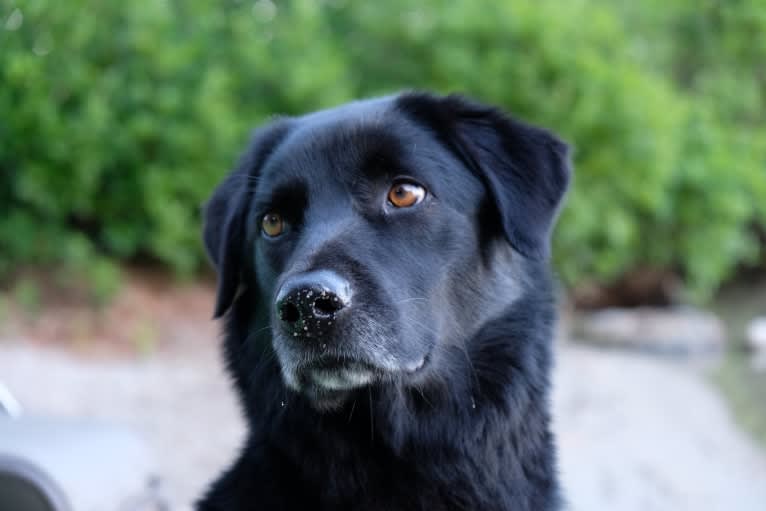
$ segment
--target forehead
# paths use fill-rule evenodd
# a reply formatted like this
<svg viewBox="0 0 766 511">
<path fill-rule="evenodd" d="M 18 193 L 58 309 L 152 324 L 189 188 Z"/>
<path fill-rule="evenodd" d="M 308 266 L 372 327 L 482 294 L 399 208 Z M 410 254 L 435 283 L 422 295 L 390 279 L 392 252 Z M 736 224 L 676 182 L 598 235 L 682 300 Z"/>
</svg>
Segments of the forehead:
<svg viewBox="0 0 766 511">
<path fill-rule="evenodd" d="M 360 192 L 366 188 L 365 183 L 387 181 L 400 176 L 408 176 L 420 181 L 445 202 L 462 208 L 469 204 L 478 204 L 484 194 L 484 186 L 438 138 L 426 128 L 413 121 L 397 109 L 394 102 L 384 98 L 347 104 L 338 108 L 317 112 L 295 119 L 294 126 L 272 155 L 262 170 L 256 191 L 259 202 L 268 202 L 270 195 L 276 190 L 290 189 L 297 185 L 303 188 L 328 190 L 337 185 Z"/>
<path fill-rule="evenodd" d="M 261 174 L 262 181 L 267 183 L 288 180 L 307 180 L 315 176 L 353 183 L 361 178 L 373 178 L 389 175 L 406 174 L 413 175 L 434 167 L 443 168 L 453 163 L 439 143 L 426 132 L 392 107 L 391 102 L 384 99 L 349 104 L 338 108 L 315 113 L 296 119 L 295 126 L 275 151 Z"/>
</svg>

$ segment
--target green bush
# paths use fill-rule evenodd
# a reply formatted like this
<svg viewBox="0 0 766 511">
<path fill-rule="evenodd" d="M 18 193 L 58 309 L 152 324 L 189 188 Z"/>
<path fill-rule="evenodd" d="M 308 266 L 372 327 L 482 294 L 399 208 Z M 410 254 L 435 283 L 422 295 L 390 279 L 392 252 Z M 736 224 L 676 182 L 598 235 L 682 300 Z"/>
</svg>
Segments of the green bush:
<svg viewBox="0 0 766 511">
<path fill-rule="evenodd" d="M 464 92 L 502 106 L 524 118 L 553 128 L 575 145 L 576 180 L 556 235 L 556 263 L 566 282 L 610 281 L 629 269 L 646 266 L 674 268 L 685 276 L 691 297 L 705 298 L 739 263 L 754 256 L 756 248 L 749 226 L 766 218 L 765 76 L 750 72 L 766 58 L 766 8 L 757 0 L 666 4 L 585 0 L 579 2 L 474 0 L 407 2 L 271 1 L 57 2 L 50 0 L 0 2 L 0 275 L 22 265 L 60 264 L 84 270 L 101 289 L 111 289 L 107 262 L 150 257 L 184 274 L 197 270 L 205 259 L 199 242 L 199 207 L 240 151 L 250 129 L 273 113 L 299 113 L 361 97 L 412 87 Z"/>
</svg>

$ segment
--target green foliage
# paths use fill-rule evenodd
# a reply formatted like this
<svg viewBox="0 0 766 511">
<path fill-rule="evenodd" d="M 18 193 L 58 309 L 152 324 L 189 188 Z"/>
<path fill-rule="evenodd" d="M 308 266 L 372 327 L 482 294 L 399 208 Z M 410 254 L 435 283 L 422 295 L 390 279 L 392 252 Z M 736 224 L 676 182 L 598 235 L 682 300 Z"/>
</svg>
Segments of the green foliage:
<svg viewBox="0 0 766 511">
<path fill-rule="evenodd" d="M 412 87 L 464 92 L 555 130 L 575 145 L 576 180 L 556 235 L 556 263 L 566 282 L 609 280 L 634 267 L 653 266 L 677 268 L 686 278 L 691 297 L 704 298 L 740 263 L 756 254 L 749 227 L 766 219 L 766 76 L 757 72 L 766 57 L 766 8 L 760 0 L 647 2 L 520 0 L 512 2 L 479 0 L 362 2 L 293 0 L 285 2 L 188 0 L 125 2 L 0 0 L 0 276 L 21 263 L 82 268 L 106 298 L 120 279 L 108 261 L 152 257 L 185 274 L 198 269 L 204 260 L 199 240 L 199 207 L 243 147 L 248 130 L 274 113 L 295 114 L 361 97 Z"/>
<path fill-rule="evenodd" d="M 36 283 L 27 279 L 19 279 L 13 291 L 14 301 L 20 305 L 27 314 L 34 315 L 39 312 L 41 304 L 40 291 Z"/>
<path fill-rule="evenodd" d="M 10 305 L 8 298 L 4 294 L 0 294 L 0 328 L 3 328 L 8 321 L 10 315 L 9 311 Z"/>
</svg>

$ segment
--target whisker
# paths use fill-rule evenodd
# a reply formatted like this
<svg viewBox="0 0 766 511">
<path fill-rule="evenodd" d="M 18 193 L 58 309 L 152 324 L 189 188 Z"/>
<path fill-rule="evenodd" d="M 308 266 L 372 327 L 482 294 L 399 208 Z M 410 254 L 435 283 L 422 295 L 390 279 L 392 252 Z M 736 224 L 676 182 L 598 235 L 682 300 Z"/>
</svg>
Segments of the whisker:
<svg viewBox="0 0 766 511">
<path fill-rule="evenodd" d="M 396 303 L 397 305 L 413 301 L 427 301 L 427 298 L 423 297 L 410 297 L 397 302 Z"/>
<path fill-rule="evenodd" d="M 254 370 L 250 372 L 250 377 L 248 383 L 251 385 L 255 383 L 261 370 L 269 364 L 276 357 L 276 353 L 271 349 L 269 345 L 263 345 L 258 355 L 258 359 Z M 245 339 L 244 344 L 248 344 L 254 341 L 257 341 L 260 335 L 271 328 L 269 325 L 249 333 Z"/>
<path fill-rule="evenodd" d="M 477 371 L 470 356 L 467 346 L 466 340 L 461 336 L 460 339 L 460 344 L 456 346 L 463 354 L 466 360 L 470 375 L 474 383 L 477 392 L 480 385 Z M 421 322 L 409 321 L 410 326 L 425 332 L 430 333 L 439 338 L 439 333 L 432 328 L 428 327 Z M 406 319 L 410 320 L 413 318 L 408 318 Z"/>
<path fill-rule="evenodd" d="M 466 359 L 469 368 L 473 377 L 474 382 L 475 386 L 475 392 L 478 392 L 480 386 L 479 381 L 478 374 L 468 351 L 466 340 L 461 336 L 459 349 L 462 351 Z"/>
<path fill-rule="evenodd" d="M 372 393 L 371 388 L 368 387 L 369 410 L 370 416 L 370 442 L 372 443 L 374 440 L 374 421 L 373 412 Z"/>
<path fill-rule="evenodd" d="M 254 336 L 259 334 L 264 331 L 271 329 L 271 325 L 268 325 L 266 326 L 248 334 L 247 340 L 251 340 L 251 336 Z"/>
<path fill-rule="evenodd" d="M 422 388 L 418 387 L 416 387 L 417 390 L 425 402 L 433 409 L 435 409 L 435 407 L 433 403 L 427 398 L 425 393 Z"/>
</svg>

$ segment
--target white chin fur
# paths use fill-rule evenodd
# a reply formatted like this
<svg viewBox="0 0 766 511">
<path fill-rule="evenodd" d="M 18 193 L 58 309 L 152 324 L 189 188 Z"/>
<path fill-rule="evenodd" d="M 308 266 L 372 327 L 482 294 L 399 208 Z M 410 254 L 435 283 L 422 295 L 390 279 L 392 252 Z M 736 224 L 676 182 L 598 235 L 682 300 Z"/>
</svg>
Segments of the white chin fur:
<svg viewBox="0 0 766 511">
<path fill-rule="evenodd" d="M 331 390 L 345 390 L 363 386 L 372 382 L 373 378 L 373 374 L 367 370 L 348 368 L 344 368 L 335 370 L 319 369 L 312 370 L 310 374 L 312 381 L 319 386 Z"/>
</svg>

